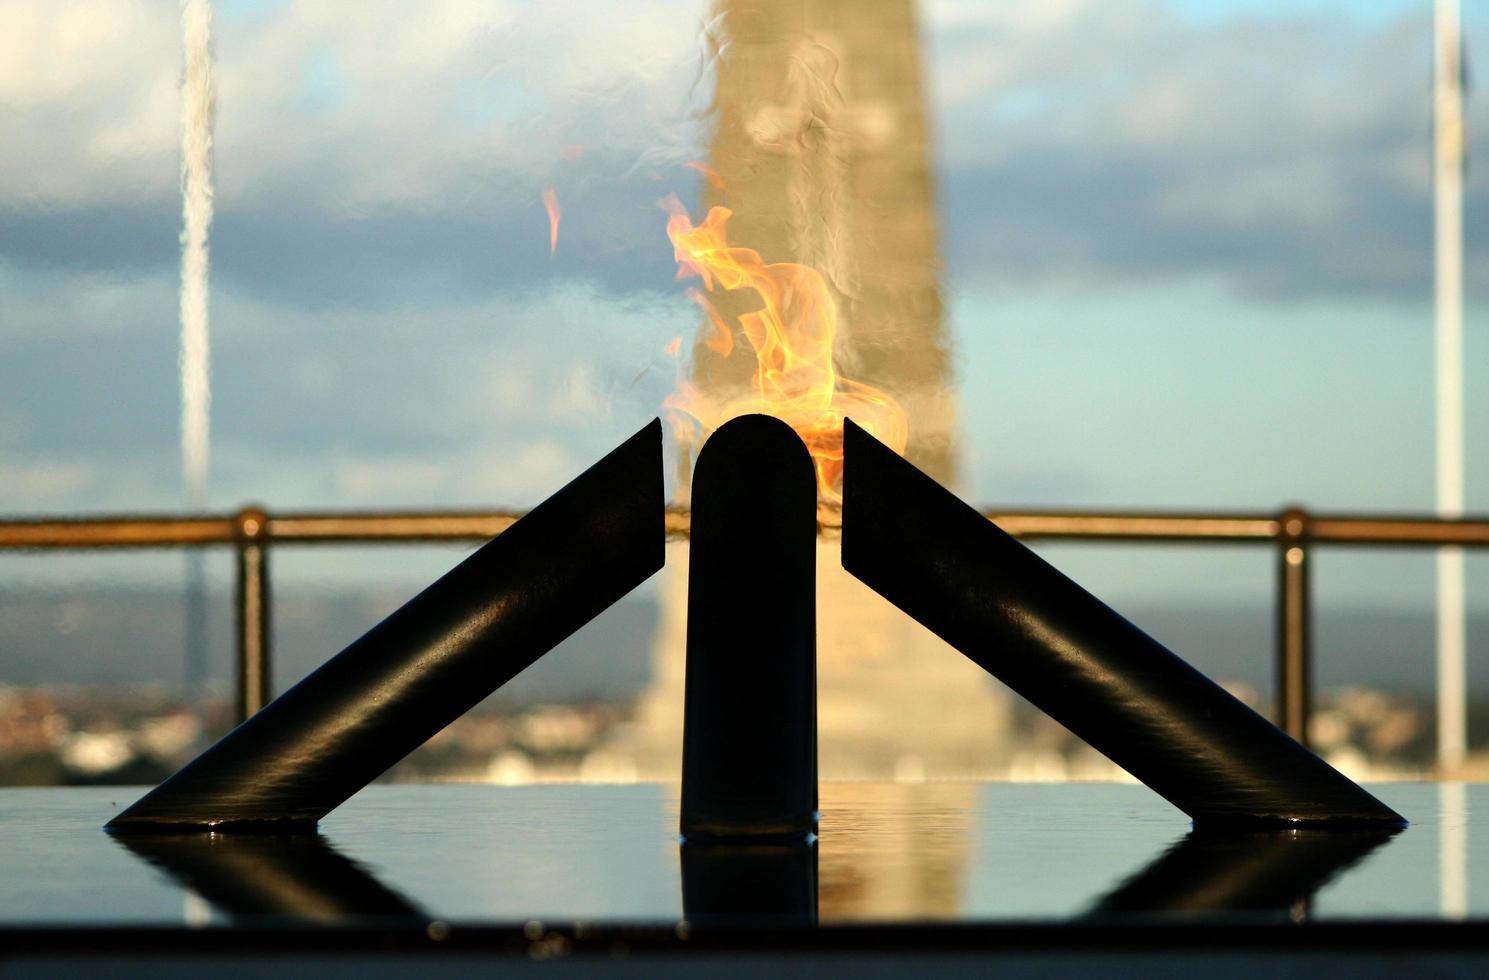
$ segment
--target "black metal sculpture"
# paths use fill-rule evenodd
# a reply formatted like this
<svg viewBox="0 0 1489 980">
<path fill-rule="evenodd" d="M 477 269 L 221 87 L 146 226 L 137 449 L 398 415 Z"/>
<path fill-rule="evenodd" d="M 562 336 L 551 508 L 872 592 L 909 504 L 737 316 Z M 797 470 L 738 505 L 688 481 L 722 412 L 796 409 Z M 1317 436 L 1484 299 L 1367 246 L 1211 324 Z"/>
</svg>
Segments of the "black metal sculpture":
<svg viewBox="0 0 1489 980">
<path fill-rule="evenodd" d="M 654 421 L 348 647 L 252 717 L 106 825 L 111 832 L 159 832 L 164 829 L 231 829 L 281 833 L 310 831 L 322 817 L 651 575 L 664 561 L 664 511 L 660 421 Z"/>
<path fill-rule="evenodd" d="M 1401 817 L 1093 597 L 855 425 L 846 423 L 842 564 L 854 574 L 1191 816 L 1199 828 L 1403 826 Z M 654 422 L 109 823 L 115 833 L 239 828 L 259 832 L 309 832 L 321 817 L 661 567 L 664 539 L 660 423 Z M 694 479 L 681 827 L 685 847 L 813 844 L 816 825 L 815 616 L 816 482 L 810 457 L 796 433 L 776 418 L 746 415 L 722 426 L 703 448 Z M 700 850 L 684 864 L 715 864 Z"/>
<path fill-rule="evenodd" d="M 1193 818 L 1196 827 L 1404 825 L 1404 819 L 1147 635 L 850 421 L 846 424 L 842 562 L 850 572 Z"/>
<path fill-rule="evenodd" d="M 771 417 L 750 414 L 725 423 L 704 444 L 693 475 L 680 831 L 684 914 L 697 927 L 815 925 L 817 905 L 817 794 L 815 630 L 816 478 L 806 446 L 786 423 Z"/>
<path fill-rule="evenodd" d="M 816 482 L 813 464 L 805 445 L 786 423 L 764 415 L 748 415 L 726 422 L 703 445 L 693 476 L 680 833 L 687 842 L 800 842 L 815 832 L 817 803 L 815 627 Z"/>
</svg>

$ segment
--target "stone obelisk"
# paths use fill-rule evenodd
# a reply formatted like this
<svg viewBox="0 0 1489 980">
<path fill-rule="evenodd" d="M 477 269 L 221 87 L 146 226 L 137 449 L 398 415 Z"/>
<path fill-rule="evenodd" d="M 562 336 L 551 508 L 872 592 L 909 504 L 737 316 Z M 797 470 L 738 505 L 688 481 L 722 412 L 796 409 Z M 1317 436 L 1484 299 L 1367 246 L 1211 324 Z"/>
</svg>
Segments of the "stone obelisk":
<svg viewBox="0 0 1489 980">
<path fill-rule="evenodd" d="M 705 203 L 731 207 L 729 243 L 756 249 L 766 261 L 806 264 L 822 273 L 839 303 L 840 323 L 834 355 L 841 374 L 885 390 L 903 405 L 909 424 L 908 458 L 945 484 L 955 485 L 953 381 L 942 318 L 939 251 L 917 21 L 913 0 L 722 0 L 711 21 L 717 71 L 709 165 L 717 176 L 705 186 Z M 836 540 L 823 540 L 818 555 L 818 724 L 821 774 L 827 778 L 960 777 L 996 774 L 1006 765 L 1009 700 L 983 672 L 841 570 Z M 651 689 L 642 697 L 630 740 L 642 776 L 674 777 L 679 770 L 687 573 L 685 548 L 671 551 L 664 579 Z M 692 381 L 705 392 L 748 386 L 755 363 L 745 350 L 726 358 L 701 342 L 692 353 Z M 750 299 L 741 292 L 710 295 L 726 315 Z M 761 592 L 745 615 L 769 615 L 768 582 Z"/>
</svg>

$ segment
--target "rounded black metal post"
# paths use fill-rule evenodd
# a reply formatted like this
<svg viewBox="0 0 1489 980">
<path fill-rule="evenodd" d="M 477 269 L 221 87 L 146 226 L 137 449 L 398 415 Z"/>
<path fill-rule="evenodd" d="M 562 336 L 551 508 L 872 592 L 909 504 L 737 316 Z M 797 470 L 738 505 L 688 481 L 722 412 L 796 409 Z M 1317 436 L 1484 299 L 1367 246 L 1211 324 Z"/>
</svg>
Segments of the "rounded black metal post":
<svg viewBox="0 0 1489 980">
<path fill-rule="evenodd" d="M 693 476 L 680 832 L 689 846 L 703 841 L 801 841 L 814 833 L 816 804 L 815 627 L 816 483 L 812 462 L 804 444 L 786 423 L 764 415 L 738 417 L 719 428 L 702 447 Z"/>
<path fill-rule="evenodd" d="M 107 825 L 113 832 L 156 832 L 162 827 L 267 831 L 308 830 L 323 816 L 662 567 L 665 555 L 660 421 L 653 422 L 348 647 L 238 727 Z"/>
<path fill-rule="evenodd" d="M 1403 818 L 1147 635 L 850 421 L 846 427 L 842 560 L 846 569 L 1194 819 L 1196 826 L 1403 825 Z"/>
</svg>

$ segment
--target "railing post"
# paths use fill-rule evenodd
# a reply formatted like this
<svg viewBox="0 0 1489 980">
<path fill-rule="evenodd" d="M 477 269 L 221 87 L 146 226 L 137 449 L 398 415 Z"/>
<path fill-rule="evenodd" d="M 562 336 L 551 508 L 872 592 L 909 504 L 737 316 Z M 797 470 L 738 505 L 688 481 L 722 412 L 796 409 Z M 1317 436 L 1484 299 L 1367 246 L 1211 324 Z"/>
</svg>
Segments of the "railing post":
<svg viewBox="0 0 1489 980">
<path fill-rule="evenodd" d="M 1289 735 L 1304 745 L 1308 744 L 1307 731 L 1312 699 L 1311 654 L 1311 603 L 1308 548 L 1310 535 L 1310 517 L 1305 511 L 1293 507 L 1280 516 L 1278 526 L 1278 598 L 1276 610 L 1276 672 L 1275 679 L 1278 725 Z"/>
<path fill-rule="evenodd" d="M 270 647 L 270 592 L 268 562 L 268 518 L 262 509 L 251 507 L 240 511 L 236 518 L 237 585 L 235 608 L 236 648 L 236 698 L 237 720 L 243 722 L 268 702 L 271 682 Z"/>
</svg>

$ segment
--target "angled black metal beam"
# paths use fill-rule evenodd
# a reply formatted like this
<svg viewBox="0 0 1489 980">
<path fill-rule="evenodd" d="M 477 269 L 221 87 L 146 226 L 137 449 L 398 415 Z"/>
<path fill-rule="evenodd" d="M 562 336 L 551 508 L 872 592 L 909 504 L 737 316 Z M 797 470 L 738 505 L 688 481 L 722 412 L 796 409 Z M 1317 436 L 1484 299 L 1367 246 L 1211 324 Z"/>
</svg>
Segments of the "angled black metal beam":
<svg viewBox="0 0 1489 980">
<path fill-rule="evenodd" d="M 1403 818 L 1147 635 L 850 421 L 846 424 L 842 562 L 850 572 L 1191 817 L 1197 827 L 1258 826 L 1404 825 Z"/>
<path fill-rule="evenodd" d="M 325 664 L 238 727 L 106 825 L 111 832 L 158 832 L 161 828 L 232 829 L 268 832 L 310 831 L 322 817 L 650 576 L 664 562 L 664 512 L 660 421 L 654 421 Z"/>
<path fill-rule="evenodd" d="M 812 460 L 803 442 L 785 422 L 761 414 L 731 419 L 710 436 L 700 452 L 693 478 L 680 831 L 688 846 L 705 842 L 802 841 L 815 832 L 817 803 L 815 639 L 816 478 Z"/>
</svg>

